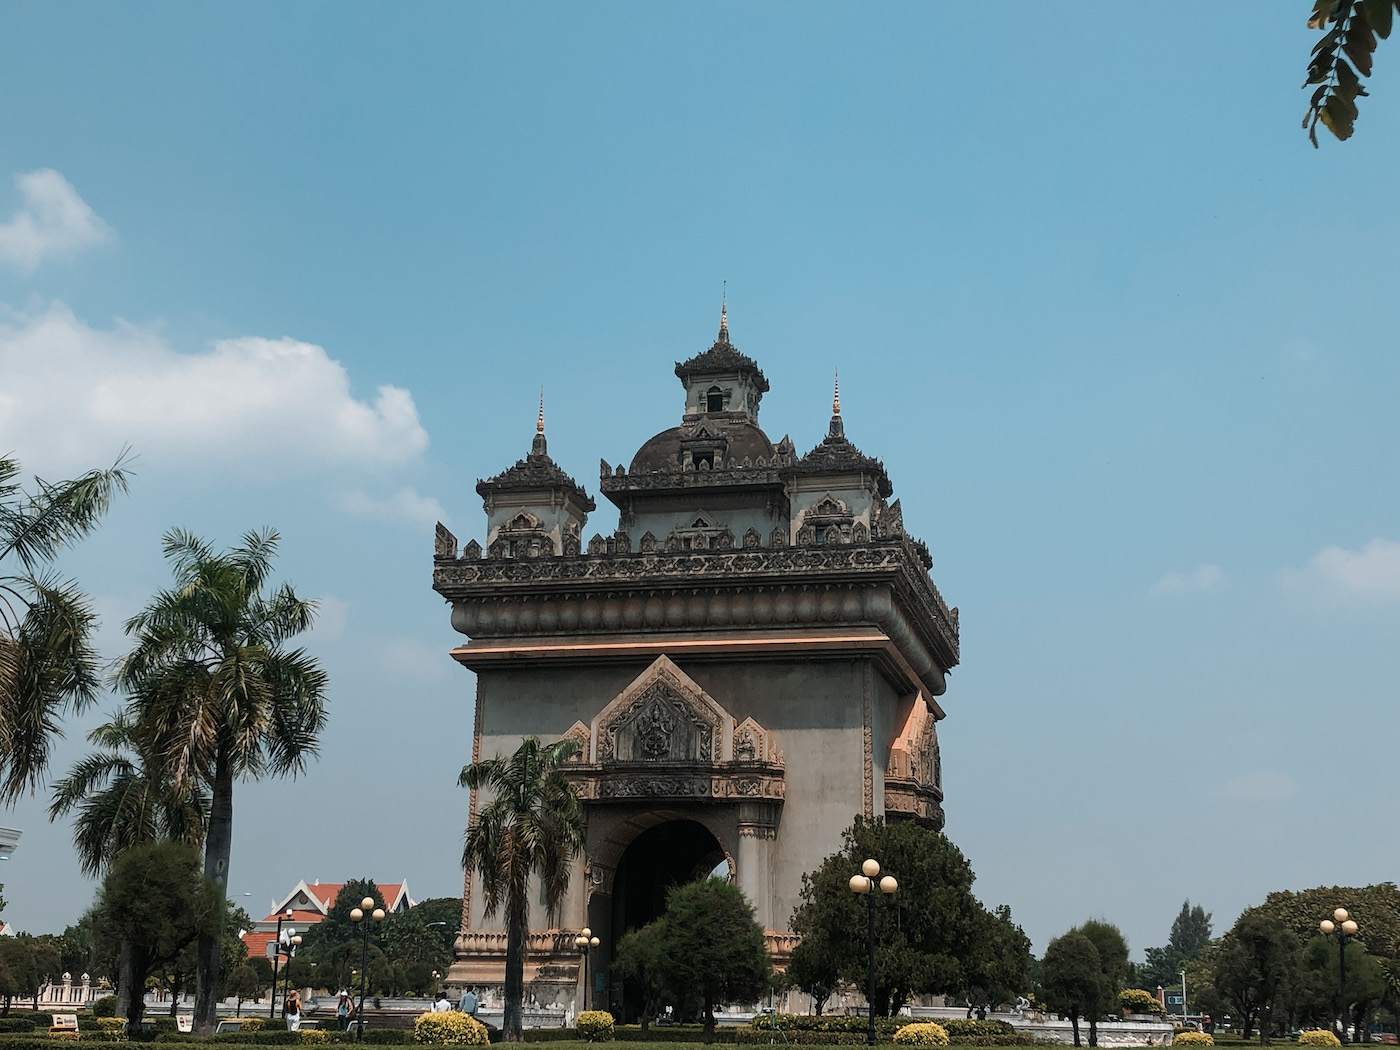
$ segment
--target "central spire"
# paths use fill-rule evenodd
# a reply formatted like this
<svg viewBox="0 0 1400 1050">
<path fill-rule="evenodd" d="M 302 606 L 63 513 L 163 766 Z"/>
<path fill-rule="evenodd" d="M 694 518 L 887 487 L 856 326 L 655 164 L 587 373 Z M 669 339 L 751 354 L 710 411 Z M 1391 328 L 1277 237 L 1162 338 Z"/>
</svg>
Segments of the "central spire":
<svg viewBox="0 0 1400 1050">
<path fill-rule="evenodd" d="M 830 422 L 827 443 L 845 441 L 843 421 L 840 412 L 839 377 L 839 369 L 835 372 L 832 408 L 833 413 Z"/>
<path fill-rule="evenodd" d="M 720 325 L 717 341 L 721 343 L 728 343 L 729 341 L 727 326 L 727 281 L 722 283 L 722 303 Z"/>
<path fill-rule="evenodd" d="M 544 409 L 543 390 L 541 386 L 538 415 L 536 426 L 536 433 L 532 442 L 531 456 L 547 454 L 547 445 L 544 430 Z"/>
</svg>

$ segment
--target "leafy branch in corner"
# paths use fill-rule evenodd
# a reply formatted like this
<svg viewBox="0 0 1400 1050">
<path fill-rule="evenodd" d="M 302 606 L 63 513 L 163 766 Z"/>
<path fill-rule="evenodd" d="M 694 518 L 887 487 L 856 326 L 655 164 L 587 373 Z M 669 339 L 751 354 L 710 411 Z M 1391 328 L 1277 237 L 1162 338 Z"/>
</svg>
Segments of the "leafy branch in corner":
<svg viewBox="0 0 1400 1050">
<path fill-rule="evenodd" d="M 1318 147 L 1316 128 L 1319 120 L 1341 141 L 1352 136 L 1358 111 L 1355 99 L 1368 94 L 1360 79 L 1370 76 L 1377 38 L 1384 39 L 1389 36 L 1395 11 L 1400 9 L 1400 0 L 1315 0 L 1313 13 L 1308 22 L 1308 28 L 1326 30 L 1321 40 L 1314 46 L 1304 86 L 1317 84 L 1302 122 L 1314 147 Z"/>
</svg>

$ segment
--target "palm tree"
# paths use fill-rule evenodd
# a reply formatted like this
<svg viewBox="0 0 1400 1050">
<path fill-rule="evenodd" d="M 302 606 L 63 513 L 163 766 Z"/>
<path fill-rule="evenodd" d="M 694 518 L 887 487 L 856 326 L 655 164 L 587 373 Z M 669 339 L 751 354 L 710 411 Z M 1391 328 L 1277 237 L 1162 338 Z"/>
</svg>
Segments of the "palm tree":
<svg viewBox="0 0 1400 1050">
<path fill-rule="evenodd" d="M 100 684 L 97 656 L 89 641 L 96 619 L 89 602 L 73 582 L 59 578 L 48 567 L 62 550 L 94 530 L 116 495 L 128 489 L 124 453 L 110 469 L 90 471 L 71 481 L 48 483 L 36 478 L 37 493 L 25 493 L 19 483 L 20 464 L 12 458 L 0 457 L 0 804 L 10 803 L 41 785 L 54 737 L 61 735 L 57 720 L 70 711 L 80 711 L 96 700 Z"/>
<path fill-rule="evenodd" d="M 283 644 L 312 625 L 316 604 L 300 598 L 286 582 L 265 592 L 280 537 L 273 530 L 246 533 L 241 544 L 222 554 L 194 535 L 179 529 L 166 533 L 162 548 L 173 569 L 175 587 L 161 592 L 125 626 L 136 645 L 117 667 L 116 683 L 132 697 L 131 709 L 140 723 L 150 728 L 164 767 L 177 791 L 200 784 L 210 792 L 210 810 L 205 841 L 205 872 L 226 899 L 231 840 L 234 780 L 299 774 L 318 752 L 318 736 L 325 723 L 326 676 L 317 661 L 300 648 L 288 650 Z M 206 933 L 198 941 L 194 1030 L 207 1035 L 215 1028 L 220 966 L 220 939 Z"/>
<path fill-rule="evenodd" d="M 538 874 L 550 916 L 556 917 L 568 887 L 571 862 L 582 850 L 585 820 L 578 797 L 563 772 L 563 765 L 579 746 L 571 739 L 544 746 L 538 738 L 530 735 L 509 758 L 494 757 L 464 767 L 458 782 L 476 793 L 484 789 L 492 796 L 466 832 L 463 867 L 478 874 L 482 888 L 486 915 L 492 916 L 504 905 L 507 940 L 503 1030 L 506 1041 L 521 1042 L 525 950 L 529 935 L 529 880 Z"/>
<path fill-rule="evenodd" d="M 172 840 L 199 848 L 203 843 L 208 814 L 208 798 L 201 785 L 192 783 L 178 790 L 160 761 L 151 733 L 134 720 L 129 712 L 121 712 L 89 733 L 89 741 L 99 748 L 81 761 L 54 786 L 49 811 L 51 821 L 78 811 L 74 826 L 74 842 L 81 870 L 94 878 L 110 870 L 116 859 L 131 848 L 160 840 Z M 134 980 L 131 944 L 123 940 L 119 953 L 117 1017 L 127 1017 Z"/>
<path fill-rule="evenodd" d="M 143 734 L 128 712 L 121 712 L 91 732 L 88 739 L 99 749 L 78 762 L 54 787 L 48 815 L 51 821 L 78 811 L 74 826 L 74 843 L 81 870 L 90 877 L 99 877 L 129 848 L 164 838 L 199 847 L 203 844 L 210 800 L 202 785 L 193 782 L 178 791 L 152 746 L 149 733 Z"/>
</svg>

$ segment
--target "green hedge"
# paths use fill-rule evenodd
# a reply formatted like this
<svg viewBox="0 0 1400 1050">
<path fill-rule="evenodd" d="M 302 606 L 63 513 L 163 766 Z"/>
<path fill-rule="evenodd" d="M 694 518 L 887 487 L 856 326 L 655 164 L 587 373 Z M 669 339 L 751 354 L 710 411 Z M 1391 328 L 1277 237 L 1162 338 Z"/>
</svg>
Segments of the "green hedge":
<svg viewBox="0 0 1400 1050">
<path fill-rule="evenodd" d="M 224 1033 L 207 1039 L 187 1033 L 163 1032 L 156 1035 L 156 1041 L 162 1043 L 195 1043 L 212 1042 L 249 1047 L 300 1045 L 300 1033 L 284 1031 Z M 367 1028 L 363 1034 L 363 1044 L 400 1046 L 413 1044 L 413 1034 L 411 1030 L 376 1028 Z M 347 1032 L 331 1031 L 327 1032 L 329 1044 L 356 1043 L 354 1025 Z"/>
<path fill-rule="evenodd" d="M 0 1017 L 0 1033 L 29 1033 L 35 1030 L 37 1023 L 37 1019 L 32 1017 L 8 1016 L 10 1017 Z"/>
</svg>

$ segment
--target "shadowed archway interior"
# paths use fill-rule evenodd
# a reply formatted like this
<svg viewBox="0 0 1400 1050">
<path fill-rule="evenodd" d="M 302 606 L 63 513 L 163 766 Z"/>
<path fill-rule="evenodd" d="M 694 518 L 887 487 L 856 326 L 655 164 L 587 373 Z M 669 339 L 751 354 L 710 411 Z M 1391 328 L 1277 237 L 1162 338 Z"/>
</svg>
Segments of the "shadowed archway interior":
<svg viewBox="0 0 1400 1050">
<path fill-rule="evenodd" d="M 612 945 L 616 945 L 625 933 L 653 922 L 664 912 L 667 894 L 670 888 L 712 875 L 731 877 L 728 857 L 717 838 L 701 823 L 691 820 L 671 820 L 657 825 L 639 834 L 625 850 L 617 867 L 612 896 Z M 615 986 L 613 992 L 614 1005 L 622 1005 L 628 1022 L 634 1021 L 641 1006 L 639 995 Z"/>
</svg>

